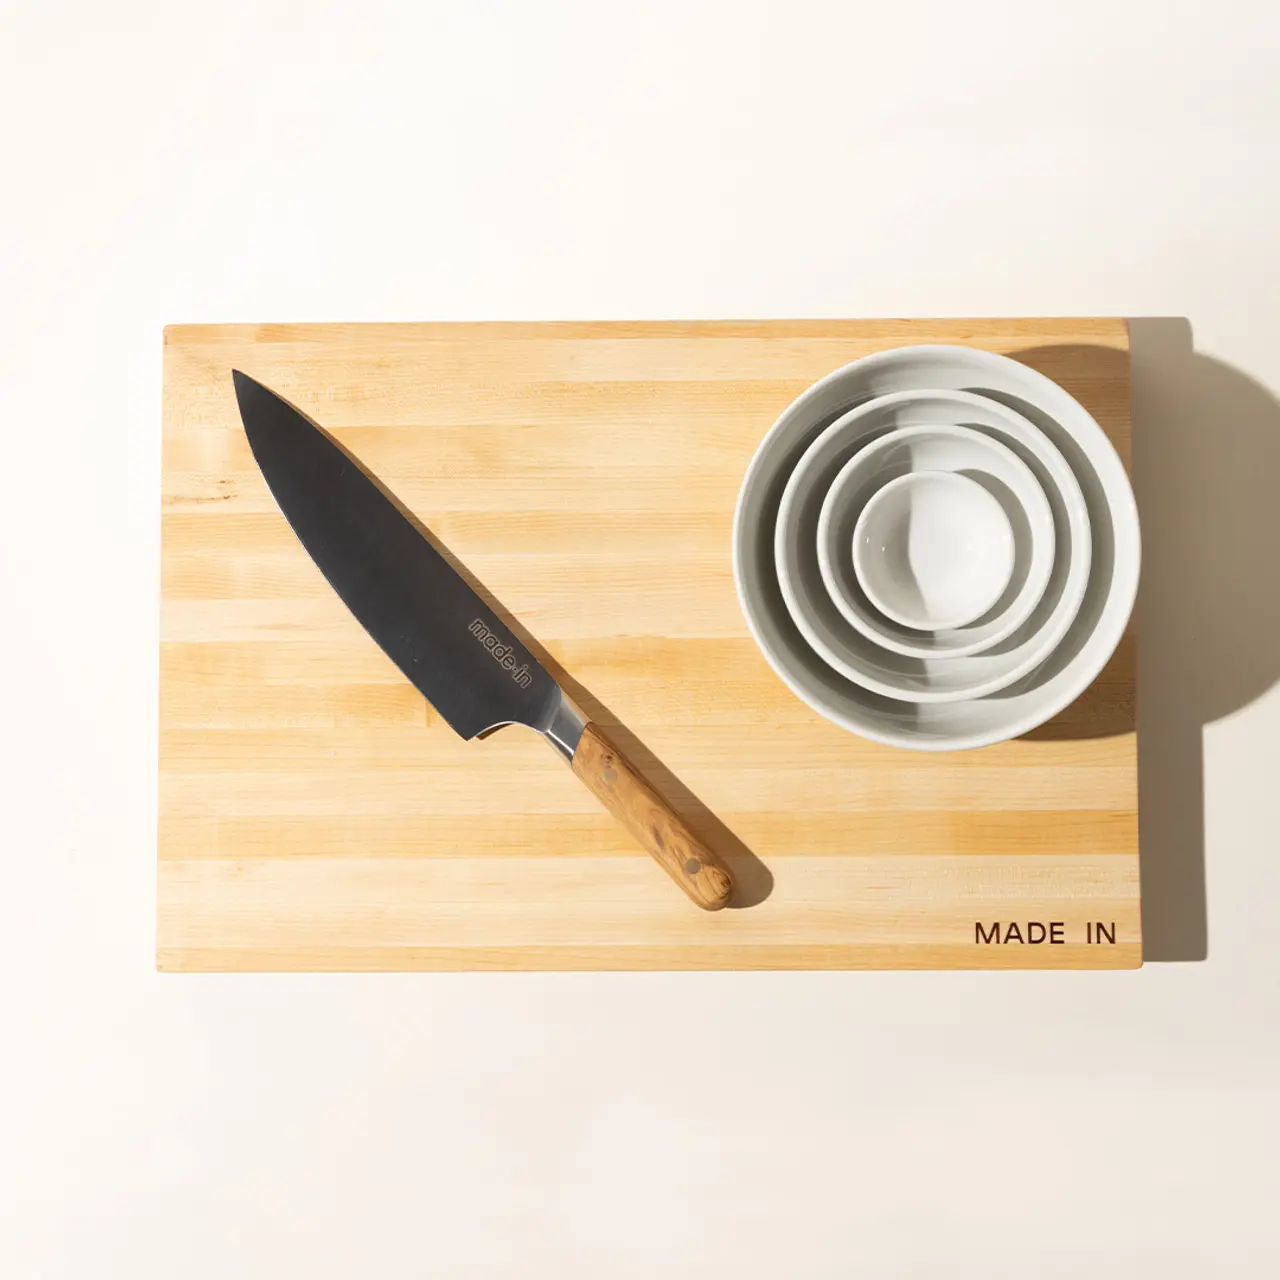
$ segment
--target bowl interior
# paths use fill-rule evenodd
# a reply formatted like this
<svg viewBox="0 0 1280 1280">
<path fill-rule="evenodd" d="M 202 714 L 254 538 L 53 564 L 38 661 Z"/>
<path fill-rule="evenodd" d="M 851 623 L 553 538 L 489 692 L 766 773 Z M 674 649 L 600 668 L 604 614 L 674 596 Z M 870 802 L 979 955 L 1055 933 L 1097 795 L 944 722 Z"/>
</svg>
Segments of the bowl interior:
<svg viewBox="0 0 1280 1280">
<path fill-rule="evenodd" d="M 1000 502 L 979 483 L 958 471 L 913 470 L 877 490 L 863 507 L 853 534 L 853 559 L 858 580 L 873 604 L 892 620 L 914 629 L 961 628 L 988 612 L 1003 595 L 1011 579 L 1015 562 L 1014 529 Z"/>
</svg>

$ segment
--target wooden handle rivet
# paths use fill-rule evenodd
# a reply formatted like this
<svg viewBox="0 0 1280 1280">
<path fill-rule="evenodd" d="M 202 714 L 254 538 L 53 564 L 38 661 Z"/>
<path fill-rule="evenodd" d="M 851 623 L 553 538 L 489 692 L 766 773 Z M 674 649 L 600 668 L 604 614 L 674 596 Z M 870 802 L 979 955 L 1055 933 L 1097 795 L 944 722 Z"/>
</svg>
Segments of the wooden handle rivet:
<svg viewBox="0 0 1280 1280">
<path fill-rule="evenodd" d="M 696 875 L 702 868 L 702 864 L 697 858 L 689 858 L 684 865 L 684 870 L 687 875 L 692 876 Z"/>
</svg>

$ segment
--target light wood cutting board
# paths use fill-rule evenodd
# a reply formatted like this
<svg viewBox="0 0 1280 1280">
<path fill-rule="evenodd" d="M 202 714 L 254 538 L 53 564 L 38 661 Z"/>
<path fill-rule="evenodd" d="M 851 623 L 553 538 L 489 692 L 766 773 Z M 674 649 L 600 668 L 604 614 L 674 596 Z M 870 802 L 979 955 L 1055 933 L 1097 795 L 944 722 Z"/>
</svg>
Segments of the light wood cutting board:
<svg viewBox="0 0 1280 1280">
<path fill-rule="evenodd" d="M 977 751 L 936 755 L 882 748 L 830 725 L 786 690 L 748 638 L 729 566 L 732 511 L 748 458 L 783 407 L 813 381 L 854 358 L 903 343 L 958 342 L 1013 355 L 1054 378 L 1085 403 L 1129 459 L 1128 339 L 1123 320 L 178 326 L 165 331 L 158 964 L 168 970 L 1132 967 L 1141 963 L 1132 636 L 1084 698 L 1031 737 Z M 689 821 L 733 861 L 749 905 L 709 915 L 694 908 L 532 732 L 508 728 L 481 742 L 460 742 L 346 612 L 281 517 L 250 455 L 231 390 L 233 366 L 263 381 L 332 431 L 434 531 L 541 645 L 575 697 L 608 728 Z"/>
</svg>

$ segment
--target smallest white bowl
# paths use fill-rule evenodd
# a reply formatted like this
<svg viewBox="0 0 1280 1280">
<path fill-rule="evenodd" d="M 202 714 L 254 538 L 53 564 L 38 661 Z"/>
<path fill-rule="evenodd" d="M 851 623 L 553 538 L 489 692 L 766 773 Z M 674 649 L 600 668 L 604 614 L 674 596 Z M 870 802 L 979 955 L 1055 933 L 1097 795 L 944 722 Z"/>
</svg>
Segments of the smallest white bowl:
<svg viewBox="0 0 1280 1280">
<path fill-rule="evenodd" d="M 922 631 L 961 628 L 988 612 L 1003 595 L 1011 579 L 1015 562 L 1015 542 L 1011 524 L 1000 502 L 979 483 L 958 472 L 926 470 L 910 472 L 886 484 L 869 498 L 854 529 L 853 565 L 860 584 L 870 602 L 887 617 L 904 626 Z"/>
</svg>

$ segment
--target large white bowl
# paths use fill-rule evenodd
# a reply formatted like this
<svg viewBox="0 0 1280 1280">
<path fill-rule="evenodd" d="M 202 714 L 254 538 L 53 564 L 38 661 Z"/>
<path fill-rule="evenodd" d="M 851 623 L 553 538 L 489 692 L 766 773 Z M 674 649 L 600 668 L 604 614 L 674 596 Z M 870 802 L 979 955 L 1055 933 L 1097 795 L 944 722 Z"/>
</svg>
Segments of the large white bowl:
<svg viewBox="0 0 1280 1280">
<path fill-rule="evenodd" d="M 1006 357 L 965 347 L 935 345 L 897 348 L 859 360 L 828 375 L 791 403 L 766 435 L 748 467 L 736 509 L 733 534 L 733 565 L 739 597 L 749 629 L 779 676 L 803 700 L 836 724 L 883 743 L 923 750 L 952 750 L 978 747 L 1023 734 L 1058 713 L 1089 686 L 1115 650 L 1131 614 L 1139 576 L 1140 538 L 1136 503 L 1122 463 L 1102 429 L 1071 395 L 1043 375 Z M 908 705 L 856 687 L 828 667 L 806 644 L 784 607 L 773 563 L 774 524 L 782 491 L 798 457 L 825 427 L 849 408 L 881 394 L 925 388 L 967 390 L 1007 405 L 1035 423 L 1063 454 L 1081 486 L 1089 515 L 1093 550 L 1090 577 L 1078 616 L 1068 635 L 1040 667 L 1009 688 L 987 698 L 939 705 Z"/>
<path fill-rule="evenodd" d="M 846 462 L 870 451 L 878 459 L 888 442 L 917 432 L 930 444 L 932 468 L 961 468 L 985 457 L 987 471 L 995 467 L 1011 477 L 1020 460 L 1016 453 L 1006 462 L 1004 455 L 1020 445 L 1041 465 L 1027 443 L 1037 434 L 1026 420 L 997 403 L 963 393 L 931 391 L 897 393 L 877 398 L 844 414 L 819 434 L 800 457 L 784 488 L 775 524 L 774 565 L 786 608 L 808 644 L 832 668 L 870 692 L 914 703 L 948 703 L 981 698 L 1010 686 L 1041 664 L 1068 632 L 1083 600 L 1089 579 L 1090 542 L 1088 518 L 1081 490 L 1064 463 L 1040 488 L 1053 513 L 1057 548 L 1046 589 L 1025 621 L 999 644 L 971 656 L 919 659 L 890 652 L 852 627 L 840 612 L 822 580 L 817 554 L 817 528 L 823 499 Z M 885 478 L 913 465 L 910 453 Z"/>
<path fill-rule="evenodd" d="M 828 594 L 849 624 L 869 640 L 896 654 L 923 659 L 964 656 L 992 648 L 1021 627 L 1044 596 L 1055 561 L 1056 540 L 1053 507 L 1032 470 L 1011 448 L 977 432 L 966 450 L 964 446 L 969 427 L 903 427 L 862 447 L 839 470 L 821 502 L 817 528 L 817 565 Z M 1004 594 L 986 616 L 966 626 L 926 631 L 905 627 L 878 612 L 863 590 L 854 565 L 853 544 L 856 525 L 872 492 L 904 471 L 941 466 L 981 472 L 983 481 L 999 500 L 1014 530 L 1015 570 Z M 1028 422 L 1024 442 L 1044 461 L 1052 479 L 1079 490 L 1060 456 Z M 973 404 L 959 407 L 963 416 L 975 416 Z M 1002 406 L 990 405 L 990 411 L 1010 415 Z M 950 436 L 959 449 L 936 436 Z M 884 404 L 898 397 L 883 397 L 873 403 Z"/>
</svg>

